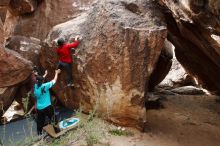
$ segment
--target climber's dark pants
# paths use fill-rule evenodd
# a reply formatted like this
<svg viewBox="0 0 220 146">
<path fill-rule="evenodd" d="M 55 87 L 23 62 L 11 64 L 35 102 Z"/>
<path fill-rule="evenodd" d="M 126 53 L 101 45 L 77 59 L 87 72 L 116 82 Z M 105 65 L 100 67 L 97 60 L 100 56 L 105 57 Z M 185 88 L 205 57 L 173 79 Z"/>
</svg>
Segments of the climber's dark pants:
<svg viewBox="0 0 220 146">
<path fill-rule="evenodd" d="M 72 84 L 73 80 L 72 73 L 72 64 L 70 63 L 66 63 L 59 61 L 57 68 L 58 69 L 65 70 L 67 74 L 67 84 Z"/>
<path fill-rule="evenodd" d="M 55 116 L 53 107 L 51 105 L 41 110 L 37 110 L 37 131 L 38 135 L 41 135 L 42 134 L 42 130 L 44 126 L 46 117 L 50 118 L 49 119 L 49 123 L 51 124 L 52 123 L 57 124 L 57 120 Z"/>
</svg>

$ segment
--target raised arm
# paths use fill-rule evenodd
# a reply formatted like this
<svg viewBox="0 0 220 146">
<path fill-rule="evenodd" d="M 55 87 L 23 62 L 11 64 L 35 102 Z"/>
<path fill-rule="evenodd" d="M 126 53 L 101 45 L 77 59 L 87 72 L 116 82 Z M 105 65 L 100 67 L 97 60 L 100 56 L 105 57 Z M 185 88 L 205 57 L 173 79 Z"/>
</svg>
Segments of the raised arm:
<svg viewBox="0 0 220 146">
<path fill-rule="evenodd" d="M 44 84 L 45 88 L 45 90 L 50 90 L 48 89 L 52 88 L 52 85 L 53 87 L 56 82 L 58 77 L 58 74 L 62 71 L 59 69 L 57 70 L 55 70 L 55 74 L 54 79 L 49 82 L 48 82 Z"/>
<path fill-rule="evenodd" d="M 78 34 L 75 38 L 75 41 L 72 43 L 71 44 L 67 44 L 67 46 L 69 49 L 77 47 L 79 43 L 79 37 Z"/>
<path fill-rule="evenodd" d="M 43 78 L 45 78 L 47 76 L 48 72 L 46 69 L 44 76 L 43 74 Z"/>
<path fill-rule="evenodd" d="M 55 83 L 56 83 L 58 76 L 58 74 L 62 71 L 59 69 L 57 70 L 55 70 L 55 75 L 53 80 L 51 80 Z"/>
<path fill-rule="evenodd" d="M 66 45 L 69 49 L 77 47 L 79 43 L 76 39 L 74 42 L 70 44 L 66 44 Z"/>
</svg>

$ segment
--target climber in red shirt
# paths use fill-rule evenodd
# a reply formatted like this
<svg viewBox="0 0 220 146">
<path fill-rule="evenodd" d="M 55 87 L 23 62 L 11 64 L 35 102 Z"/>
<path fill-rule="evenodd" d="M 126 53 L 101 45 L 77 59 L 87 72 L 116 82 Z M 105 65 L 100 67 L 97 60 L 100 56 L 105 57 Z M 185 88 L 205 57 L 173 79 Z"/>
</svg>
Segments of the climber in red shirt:
<svg viewBox="0 0 220 146">
<path fill-rule="evenodd" d="M 57 43 L 58 45 L 58 49 L 57 47 L 56 51 L 59 57 L 59 61 L 57 69 L 65 70 L 67 73 L 67 86 L 74 86 L 73 82 L 72 73 L 72 58 L 71 49 L 72 49 L 78 46 L 79 43 L 78 38 L 79 40 L 79 36 L 76 36 L 74 42 L 70 44 L 66 44 L 64 39 L 62 38 L 58 39 Z"/>
</svg>

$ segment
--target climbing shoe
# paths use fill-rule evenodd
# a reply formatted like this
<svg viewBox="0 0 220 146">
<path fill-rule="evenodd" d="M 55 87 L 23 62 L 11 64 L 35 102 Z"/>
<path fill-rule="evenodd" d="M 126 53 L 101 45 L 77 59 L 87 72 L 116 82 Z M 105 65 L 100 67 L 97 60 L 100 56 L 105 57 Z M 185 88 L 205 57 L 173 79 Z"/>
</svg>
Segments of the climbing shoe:
<svg viewBox="0 0 220 146">
<path fill-rule="evenodd" d="M 53 126 L 55 133 L 59 133 L 61 131 L 58 127 L 54 126 Z"/>
</svg>

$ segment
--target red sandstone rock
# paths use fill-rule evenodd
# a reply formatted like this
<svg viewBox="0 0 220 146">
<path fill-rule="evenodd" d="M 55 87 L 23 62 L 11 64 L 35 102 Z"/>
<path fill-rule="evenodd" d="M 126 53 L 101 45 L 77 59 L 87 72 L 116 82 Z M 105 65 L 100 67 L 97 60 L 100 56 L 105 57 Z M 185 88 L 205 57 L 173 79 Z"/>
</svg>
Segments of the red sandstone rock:
<svg viewBox="0 0 220 146">
<path fill-rule="evenodd" d="M 50 43 L 59 37 L 64 37 L 68 40 L 76 35 L 80 33 L 83 38 L 77 52 L 78 59 L 74 59 L 73 68 L 74 83 L 77 87 L 74 89 L 66 87 L 65 76 L 65 72 L 61 73 L 57 84 L 54 88 L 58 95 L 59 99 L 66 106 L 70 108 L 76 108 L 82 105 L 84 112 L 88 112 L 97 106 L 97 112 L 104 115 L 111 121 L 125 125 L 139 126 L 143 123 L 145 116 L 145 110 L 143 102 L 145 93 L 148 91 L 148 83 L 150 75 L 154 69 L 164 43 L 166 36 L 166 29 L 165 25 L 160 18 L 160 14 L 157 9 L 150 0 L 135 1 L 133 2 L 124 0 L 123 2 L 114 0 L 100 1 L 95 4 L 93 9 L 86 14 L 84 14 L 68 22 L 59 25 L 53 28 L 48 37 L 47 41 Z M 41 55 L 41 62 L 43 66 L 53 72 L 57 62 L 55 53 L 53 48 L 44 48 Z M 151 19 L 153 14 L 155 19 Z"/>
<path fill-rule="evenodd" d="M 34 65 L 39 66 L 40 64 L 39 58 L 40 48 L 41 50 L 40 40 L 39 40 L 35 38 L 30 37 L 30 38 L 22 36 L 13 36 L 8 39 L 7 38 L 6 47 L 17 52 L 24 58 L 32 62 Z"/>
<path fill-rule="evenodd" d="M 43 40 L 47 37 L 46 36 L 52 27 L 60 23 L 62 23 L 72 19 L 75 17 L 77 17 L 80 13 L 85 11 L 89 9 L 93 0 L 82 0 L 78 1 L 74 0 L 55 0 L 57 1 L 51 0 L 53 1 L 43 0 L 37 7 L 37 8 L 34 13 L 32 13 L 28 15 L 24 15 L 20 16 L 18 22 L 16 23 L 13 35 L 29 36 L 37 38 Z M 16 4 L 14 5 L 18 5 L 18 7 L 22 7 L 20 3 L 17 2 L 17 0 L 11 1 L 11 5 Z"/>
<path fill-rule="evenodd" d="M 14 12 L 18 14 L 19 15 L 26 14 L 34 12 L 37 6 L 37 0 L 11 0 L 10 2 L 10 6 Z"/>
<path fill-rule="evenodd" d="M 0 18 L 2 22 L 3 23 L 4 23 L 6 18 L 7 8 L 5 7 L 1 7 L 0 5 Z"/>
<path fill-rule="evenodd" d="M 0 88 L 0 116 L 6 111 L 13 101 L 14 100 L 14 96 L 17 90 L 17 88 L 15 87 L 11 87 L 7 88 L 8 87 L 4 88 Z"/>
<path fill-rule="evenodd" d="M 10 2 L 10 0 L 1 0 L 0 2 L 0 6 L 8 6 Z"/>
<path fill-rule="evenodd" d="M 167 75 L 170 70 L 172 65 L 173 53 L 172 44 L 166 40 L 164 44 L 164 46 L 162 50 L 156 66 L 151 76 L 150 75 L 149 86 L 149 90 L 152 91 L 153 91 L 155 86 L 157 85 L 162 81 L 164 80 Z"/>
<path fill-rule="evenodd" d="M 0 48 L 0 78 L 0 88 L 5 87 L 12 86 L 24 81 L 25 80 L 30 76 L 31 72 L 31 63 L 28 61 L 24 59 L 17 53 L 13 51 L 6 49 Z"/>
<path fill-rule="evenodd" d="M 4 41 L 4 37 L 3 24 L 0 18 L 0 48 L 4 48 L 2 46 Z"/>
<path fill-rule="evenodd" d="M 185 3 L 187 1 L 180 1 L 177 3 L 172 0 L 164 0 L 164 3 L 167 7 L 164 9 L 165 17 L 167 21 L 169 33 L 168 34 L 168 38 L 172 43 L 175 47 L 176 56 L 178 60 L 188 72 L 196 77 L 203 86 L 205 88 L 214 93 L 220 93 L 220 82 L 218 82 L 220 79 L 220 52 L 219 33 L 220 27 L 219 10 L 220 6 L 218 0 L 200 1 L 189 1 L 189 4 Z"/>
</svg>

